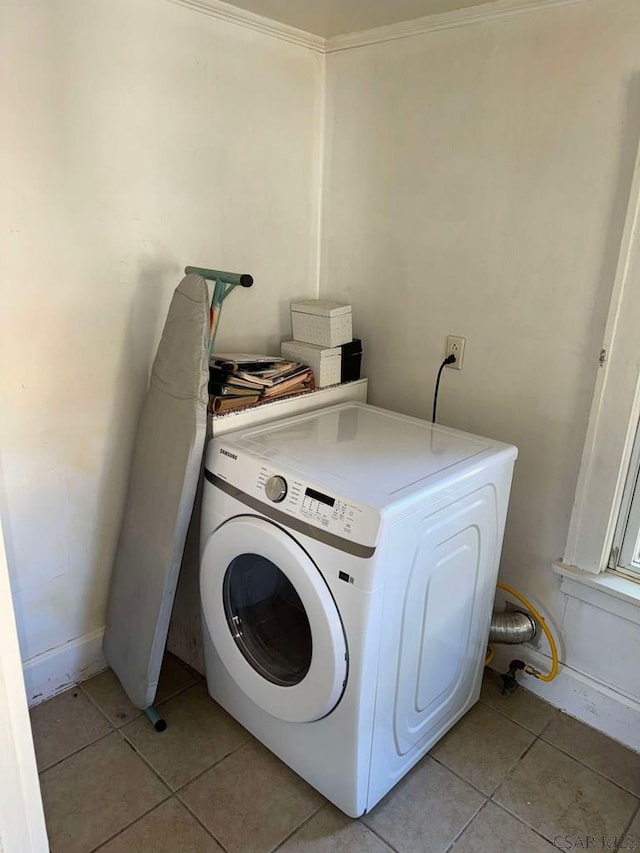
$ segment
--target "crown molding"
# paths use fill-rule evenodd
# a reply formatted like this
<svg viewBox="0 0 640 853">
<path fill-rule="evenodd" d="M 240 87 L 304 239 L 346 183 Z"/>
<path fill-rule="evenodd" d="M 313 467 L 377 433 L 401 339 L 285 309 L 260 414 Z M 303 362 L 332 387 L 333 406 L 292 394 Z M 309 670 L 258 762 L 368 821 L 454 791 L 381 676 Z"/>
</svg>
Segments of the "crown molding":
<svg viewBox="0 0 640 853">
<path fill-rule="evenodd" d="M 166 0 L 172 3 L 215 18 L 324 54 L 396 40 L 488 21 L 551 8 L 584 4 L 598 0 L 493 0 L 478 6 L 452 11 L 347 34 L 325 38 L 253 13 L 219 0 Z"/>
<path fill-rule="evenodd" d="M 321 37 L 245 10 L 219 0 L 167 0 L 170 2 L 223 21 L 235 24 L 287 42 L 292 44 L 310 49 L 320 53 L 325 53 L 325 39 Z"/>
<path fill-rule="evenodd" d="M 331 37 L 325 40 L 324 51 L 330 53 L 420 35 L 492 20 L 498 18 L 504 18 L 528 12 L 538 11 L 554 7 L 576 5 L 594 1 L 592 0 L 495 0 L 482 5 L 424 17 L 372 29 Z"/>
</svg>

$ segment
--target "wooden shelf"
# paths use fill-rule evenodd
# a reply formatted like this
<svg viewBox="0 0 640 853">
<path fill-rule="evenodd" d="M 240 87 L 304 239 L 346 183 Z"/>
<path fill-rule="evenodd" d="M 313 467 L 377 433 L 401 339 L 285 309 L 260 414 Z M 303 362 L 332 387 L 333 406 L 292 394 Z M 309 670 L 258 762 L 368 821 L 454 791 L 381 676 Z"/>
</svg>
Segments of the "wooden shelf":
<svg viewBox="0 0 640 853">
<path fill-rule="evenodd" d="M 210 434 L 218 436 L 228 432 L 272 420 L 294 415 L 340 403 L 352 401 L 367 402 L 367 378 L 354 381 L 328 387 L 289 397 L 277 399 L 257 405 L 214 415 L 209 418 Z"/>
</svg>

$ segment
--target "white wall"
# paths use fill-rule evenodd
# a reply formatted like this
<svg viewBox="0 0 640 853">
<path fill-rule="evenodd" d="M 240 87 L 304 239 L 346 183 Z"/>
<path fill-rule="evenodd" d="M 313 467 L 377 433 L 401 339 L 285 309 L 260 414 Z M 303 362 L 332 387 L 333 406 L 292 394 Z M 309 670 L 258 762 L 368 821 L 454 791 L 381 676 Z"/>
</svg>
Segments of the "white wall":
<svg viewBox="0 0 640 853">
<path fill-rule="evenodd" d="M 563 552 L 640 129 L 640 4 L 635 0 L 594 0 L 335 53 L 327 56 L 327 115 L 321 294 L 353 302 L 355 327 L 364 339 L 370 402 L 430 419 L 434 379 L 448 333 L 467 336 L 464 370 L 446 372 L 441 387 L 439 418 L 443 423 L 514 443 L 520 448 L 504 544 L 502 577 L 541 604 L 558 627 L 563 622 L 566 599 L 550 566 Z M 605 632 L 609 642 L 591 648 L 593 674 L 611 659 L 616 637 Z M 577 654 L 577 636 L 568 622 L 562 638 L 563 658 L 570 663 Z"/>
<path fill-rule="evenodd" d="M 107 586 L 122 511 L 136 421 L 168 303 L 186 263 L 253 273 L 254 288 L 236 291 L 226 303 L 217 342 L 219 348 L 276 349 L 286 332 L 289 299 L 317 293 L 317 234 L 322 57 L 308 50 L 228 24 L 161 0 L 28 0 L 3 4 L 0 13 L 0 154 L 3 187 L 0 208 L 0 292 L 2 389 L 0 500 L 21 647 L 30 694 L 52 691 L 100 662 L 100 642 Z"/>
</svg>

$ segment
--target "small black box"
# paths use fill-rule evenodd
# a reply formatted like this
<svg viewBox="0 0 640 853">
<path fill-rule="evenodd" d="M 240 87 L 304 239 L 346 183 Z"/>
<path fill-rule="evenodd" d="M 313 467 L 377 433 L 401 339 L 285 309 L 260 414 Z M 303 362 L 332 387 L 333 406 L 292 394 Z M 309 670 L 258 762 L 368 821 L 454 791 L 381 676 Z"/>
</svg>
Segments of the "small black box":
<svg viewBox="0 0 640 853">
<path fill-rule="evenodd" d="M 341 383 L 358 380 L 360 377 L 362 353 L 362 344 L 360 339 L 353 339 L 352 341 L 341 345 Z"/>
</svg>

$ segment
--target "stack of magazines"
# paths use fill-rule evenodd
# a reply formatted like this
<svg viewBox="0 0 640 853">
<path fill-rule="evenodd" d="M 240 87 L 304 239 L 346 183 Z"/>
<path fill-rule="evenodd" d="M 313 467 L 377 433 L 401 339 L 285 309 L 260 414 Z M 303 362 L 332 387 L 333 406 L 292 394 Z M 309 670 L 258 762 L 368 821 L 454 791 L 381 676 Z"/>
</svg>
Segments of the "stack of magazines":
<svg viewBox="0 0 640 853">
<path fill-rule="evenodd" d="M 297 362 L 288 361 L 283 358 L 272 356 L 238 353 L 213 353 L 210 364 L 209 389 L 209 410 L 215 413 L 222 413 L 282 397 L 315 390 L 314 372 L 307 366 Z"/>
</svg>

